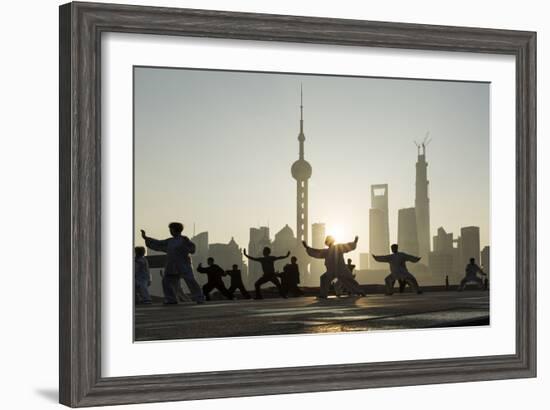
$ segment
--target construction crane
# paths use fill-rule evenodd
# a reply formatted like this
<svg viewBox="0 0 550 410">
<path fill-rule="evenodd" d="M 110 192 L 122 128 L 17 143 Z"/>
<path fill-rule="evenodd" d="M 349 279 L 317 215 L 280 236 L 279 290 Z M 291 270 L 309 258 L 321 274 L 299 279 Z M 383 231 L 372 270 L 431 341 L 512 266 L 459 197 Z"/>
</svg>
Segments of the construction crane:
<svg viewBox="0 0 550 410">
<path fill-rule="evenodd" d="M 418 153 L 418 155 L 425 155 L 426 146 L 430 143 L 432 139 L 429 136 L 429 131 L 427 131 L 425 136 L 421 143 L 414 141 L 415 146 L 416 145 Z"/>
</svg>

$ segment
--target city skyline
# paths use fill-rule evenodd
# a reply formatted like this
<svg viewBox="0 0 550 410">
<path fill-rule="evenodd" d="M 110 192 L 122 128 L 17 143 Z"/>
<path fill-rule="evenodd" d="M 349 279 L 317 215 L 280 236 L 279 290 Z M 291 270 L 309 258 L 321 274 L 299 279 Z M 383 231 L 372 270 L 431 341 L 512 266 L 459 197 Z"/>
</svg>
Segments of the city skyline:
<svg viewBox="0 0 550 410">
<path fill-rule="evenodd" d="M 167 237 L 166 223 L 175 220 L 184 222 L 187 236 L 192 236 L 195 224 L 197 233 L 208 230 L 211 243 L 228 243 L 232 237 L 242 248 L 248 245 L 248 232 L 251 227 L 271 226 L 271 238 L 288 223 L 296 236 L 296 181 L 291 179 L 287 169 L 297 159 L 296 136 L 307 134 L 307 158 L 313 169 L 309 191 L 309 233 L 314 222 L 326 223 L 326 234 L 336 234 L 338 240 L 349 241 L 357 234 L 361 237 L 356 254 L 369 252 L 369 231 L 370 185 L 388 184 L 389 242 L 397 242 L 397 214 L 399 209 L 409 208 L 415 204 L 415 173 L 416 149 L 412 143 L 429 129 L 435 139 L 427 156 L 431 217 L 430 242 L 440 226 L 458 235 L 463 226 L 480 226 L 481 246 L 489 245 L 489 149 L 488 84 L 432 81 L 313 76 L 169 69 L 135 68 L 135 199 L 136 243 L 141 243 L 137 233 L 141 227 L 154 236 Z M 395 117 L 411 124 L 410 135 L 384 133 L 379 119 L 367 110 L 357 115 L 357 105 L 371 105 L 379 103 L 375 110 L 382 111 L 389 130 L 396 128 L 391 119 Z M 406 110 L 398 107 L 418 94 L 430 101 L 437 97 L 438 105 L 415 103 Z M 437 156 L 443 146 L 450 148 L 458 144 L 455 137 L 469 129 L 460 141 L 470 149 L 461 145 L 442 161 Z M 247 105 L 229 104 L 230 100 L 220 95 L 219 87 L 232 97 L 240 90 L 239 102 L 246 96 L 250 97 Z M 372 121 L 365 127 L 372 130 L 372 135 L 357 135 L 365 117 Z M 422 133 L 420 123 L 413 126 L 422 112 L 429 118 Z M 342 125 L 340 134 L 335 132 L 330 117 L 321 114 L 329 114 Z M 266 109 L 278 99 L 285 100 L 278 111 Z M 393 159 L 383 168 L 377 158 L 385 155 Z M 367 92 L 350 104 L 357 88 Z M 304 84 L 304 112 L 300 100 L 300 84 Z M 216 121 L 202 121 L 206 113 L 215 114 Z M 393 96 L 393 100 L 382 99 L 383 91 Z M 357 150 L 363 154 L 364 162 L 358 161 Z M 445 124 L 453 131 L 441 134 Z M 202 90 L 195 90 L 195 83 L 201 83 Z M 373 155 L 372 146 L 383 155 Z M 270 119 L 258 119 L 259 112 Z M 157 153 L 156 166 L 150 164 Z M 176 115 L 174 105 L 183 111 Z M 319 113 L 320 101 L 326 103 Z M 209 188 L 219 193 L 219 199 Z"/>
</svg>

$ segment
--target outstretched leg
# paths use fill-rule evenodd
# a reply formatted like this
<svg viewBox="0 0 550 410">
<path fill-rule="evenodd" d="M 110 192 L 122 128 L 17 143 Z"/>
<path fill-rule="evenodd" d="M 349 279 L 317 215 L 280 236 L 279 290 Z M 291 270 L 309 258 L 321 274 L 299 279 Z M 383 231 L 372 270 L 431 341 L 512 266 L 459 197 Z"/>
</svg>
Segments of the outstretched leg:
<svg viewBox="0 0 550 410">
<path fill-rule="evenodd" d="M 212 291 L 215 286 L 212 283 L 208 282 L 203 286 L 202 291 L 207 301 L 211 301 L 209 293 Z"/>
<path fill-rule="evenodd" d="M 330 286 L 330 284 L 334 278 L 334 275 L 329 273 L 330 272 L 326 272 L 320 276 L 320 292 L 319 297 L 322 298 L 327 298 Z"/>
<path fill-rule="evenodd" d="M 162 284 L 164 296 L 164 304 L 177 304 L 176 282 L 180 277 L 173 275 L 168 275 L 164 274 L 162 281 Z"/>
<path fill-rule="evenodd" d="M 275 285 L 278 290 L 280 296 L 284 298 L 287 298 L 285 289 L 284 291 L 279 280 L 274 274 L 271 278 L 270 276 L 270 281 Z"/>
<path fill-rule="evenodd" d="M 261 291 L 261 286 L 265 283 L 267 283 L 270 279 L 264 275 L 258 279 L 255 283 L 254 285 L 255 287 L 255 293 L 256 291 L 255 299 L 263 299 L 263 297 Z"/>
<path fill-rule="evenodd" d="M 182 277 L 186 284 L 191 294 L 192 299 L 196 302 L 201 304 L 204 300 L 204 296 L 203 294 L 200 286 L 194 277 L 192 272 L 190 272 L 182 276 Z"/>
<path fill-rule="evenodd" d="M 406 286 L 406 282 L 402 280 L 397 281 L 399 282 L 399 293 L 404 293 L 405 288 Z"/>
<path fill-rule="evenodd" d="M 395 281 L 392 276 L 391 274 L 385 278 L 386 292 L 385 294 L 388 295 L 392 295 L 393 293 L 393 286 Z"/>
<path fill-rule="evenodd" d="M 215 288 L 224 296 L 228 299 L 231 300 L 233 299 L 233 294 L 230 292 L 228 290 L 222 280 L 218 283 L 216 283 Z"/>
<path fill-rule="evenodd" d="M 247 290 L 246 289 L 244 285 L 244 284 L 240 283 L 236 288 L 240 290 L 241 295 L 246 299 L 250 299 L 251 297 Z"/>
<path fill-rule="evenodd" d="M 422 292 L 419 288 L 419 287 L 418 283 L 416 279 L 412 274 L 408 273 L 405 277 L 403 281 L 411 287 L 413 292 L 418 293 L 416 294 L 421 294 Z"/>
<path fill-rule="evenodd" d="M 352 295 L 354 294 L 357 295 L 365 296 L 365 293 L 357 281 L 350 275 L 345 275 L 345 274 L 338 277 L 338 281 L 339 281 L 343 289 L 347 290 L 348 293 Z"/>
</svg>

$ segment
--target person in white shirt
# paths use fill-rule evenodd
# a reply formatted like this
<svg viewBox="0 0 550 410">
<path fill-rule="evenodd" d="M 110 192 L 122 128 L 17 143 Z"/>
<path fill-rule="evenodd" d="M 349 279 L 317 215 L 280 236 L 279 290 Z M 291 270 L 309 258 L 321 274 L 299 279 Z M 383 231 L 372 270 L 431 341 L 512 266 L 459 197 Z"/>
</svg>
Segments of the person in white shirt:
<svg viewBox="0 0 550 410">
<path fill-rule="evenodd" d="M 141 229 L 141 234 L 148 248 L 166 253 L 166 264 L 162 284 L 165 299 L 164 304 L 177 304 L 177 290 L 180 277 L 183 278 L 191 293 L 194 301 L 201 304 L 204 300 L 204 296 L 200 287 L 193 274 L 190 254 L 195 254 L 195 244 L 187 237 L 182 235 L 183 229 L 183 225 L 177 222 L 173 222 L 168 225 L 170 233 L 172 237 L 162 240 L 154 239 L 146 236 L 146 232 Z"/>
<path fill-rule="evenodd" d="M 379 262 L 387 262 L 390 266 L 390 274 L 385 278 L 386 290 L 386 295 L 393 295 L 393 285 L 395 281 L 402 281 L 410 285 L 413 291 L 419 294 L 423 292 L 419 288 L 417 280 L 407 269 L 406 262 L 411 262 L 415 263 L 420 261 L 420 257 L 410 255 L 403 252 L 398 252 L 398 244 L 392 244 L 391 249 L 392 253 L 388 255 L 373 255 L 374 259 Z"/>
</svg>

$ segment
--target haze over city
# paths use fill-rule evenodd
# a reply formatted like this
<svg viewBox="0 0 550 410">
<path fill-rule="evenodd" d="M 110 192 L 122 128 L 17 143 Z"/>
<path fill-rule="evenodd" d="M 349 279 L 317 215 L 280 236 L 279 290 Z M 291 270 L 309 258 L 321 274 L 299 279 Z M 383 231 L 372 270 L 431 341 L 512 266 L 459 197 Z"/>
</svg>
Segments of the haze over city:
<svg viewBox="0 0 550 410">
<path fill-rule="evenodd" d="M 291 177 L 290 167 L 298 158 L 298 136 L 300 129 L 300 88 L 303 87 L 303 122 L 305 158 L 312 167 L 308 203 L 309 224 L 320 222 L 326 223 L 326 233 L 335 235 L 337 240 L 349 241 L 359 234 L 358 252 L 369 252 L 369 230 L 370 186 L 376 184 L 388 184 L 390 242 L 397 242 L 398 209 L 415 207 L 415 165 L 418 153 L 413 141 L 421 142 L 429 130 L 432 141 L 426 148 L 430 204 L 430 240 L 440 226 L 458 235 L 463 226 L 479 226 L 481 247 L 489 244 L 490 177 L 489 172 L 489 84 L 457 82 L 216 71 L 136 67 L 134 73 L 135 110 L 134 123 L 135 147 L 135 243 L 142 244 L 138 229 L 145 229 L 153 237 L 168 237 L 167 222 L 182 221 L 187 235 L 208 230 L 210 243 L 226 243 L 233 237 L 240 247 L 247 247 L 250 227 L 270 226 L 272 235 L 288 224 L 296 236 L 296 181 Z"/>
</svg>

